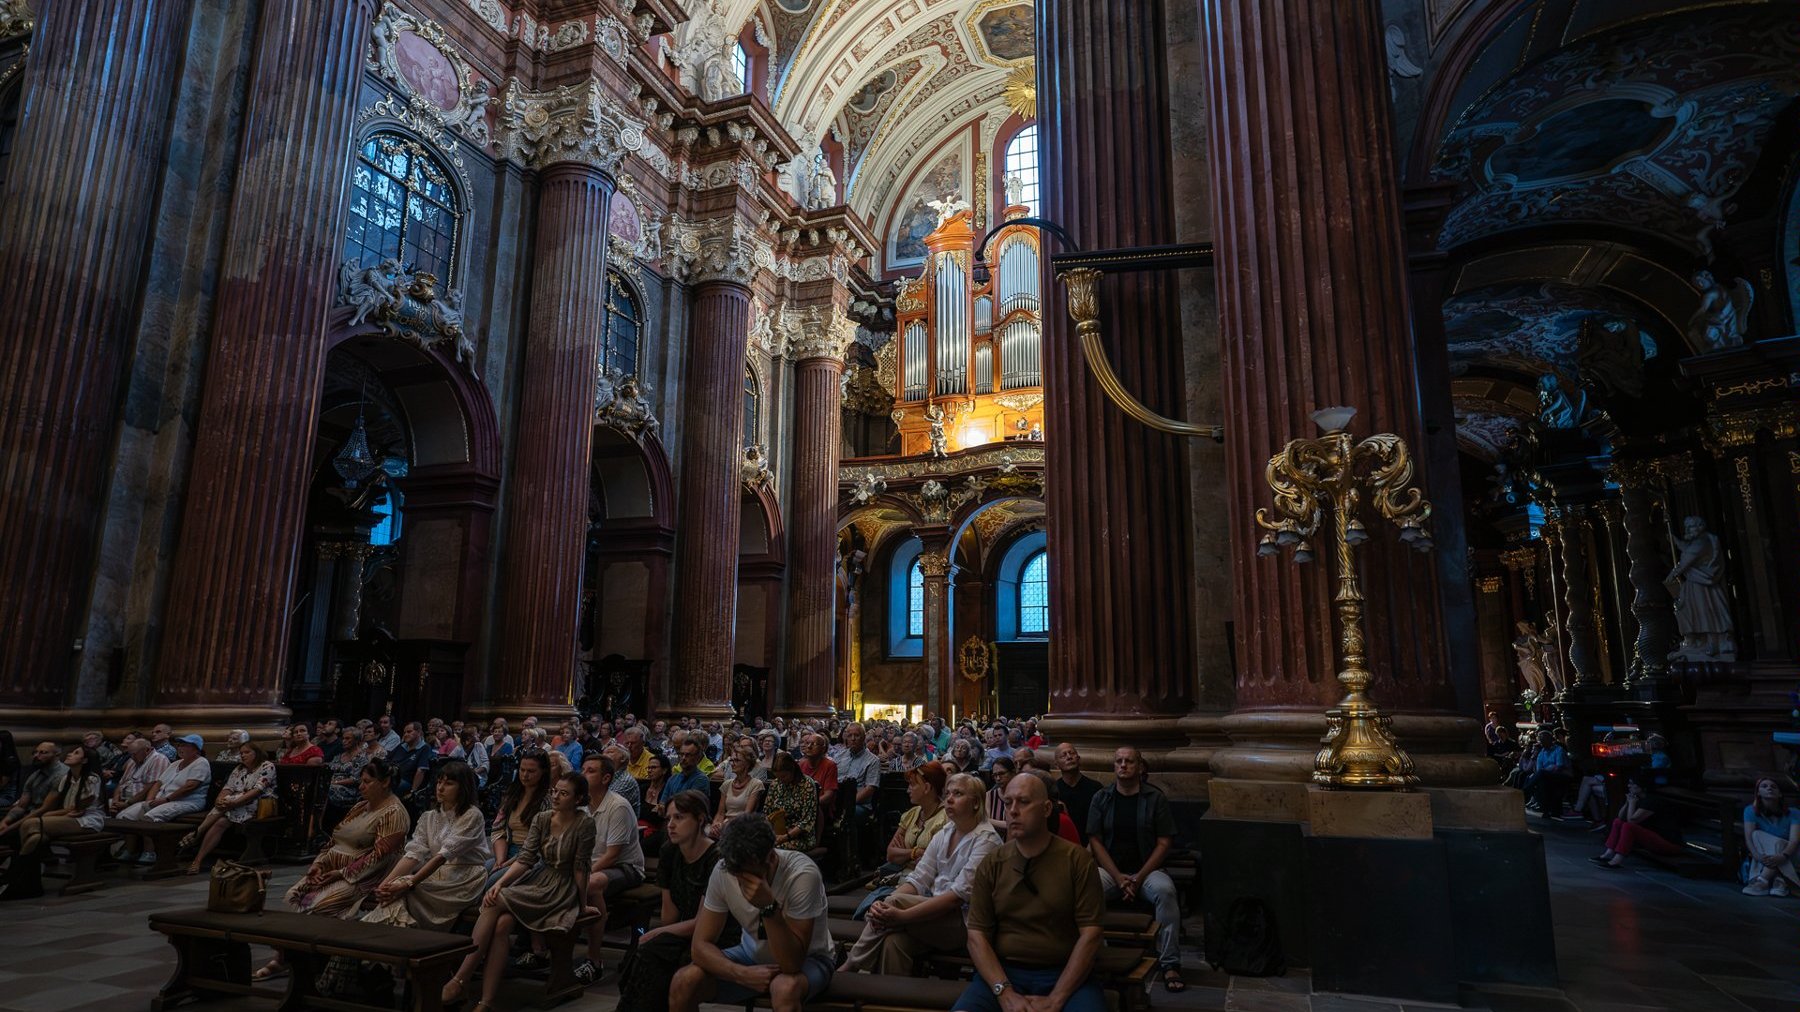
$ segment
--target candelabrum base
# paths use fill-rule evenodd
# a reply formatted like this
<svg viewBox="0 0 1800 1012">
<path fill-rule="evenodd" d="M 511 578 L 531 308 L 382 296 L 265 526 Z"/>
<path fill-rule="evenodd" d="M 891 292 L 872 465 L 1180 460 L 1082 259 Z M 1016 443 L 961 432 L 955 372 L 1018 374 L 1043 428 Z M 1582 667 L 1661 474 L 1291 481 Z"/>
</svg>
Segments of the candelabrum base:
<svg viewBox="0 0 1800 1012">
<path fill-rule="evenodd" d="M 1314 763 L 1313 782 L 1327 787 L 1355 789 L 1393 789 L 1414 786 L 1419 783 L 1412 759 L 1397 743 L 1391 729 L 1391 719 L 1370 709 L 1351 711 L 1336 709 L 1326 711 L 1327 730 Z"/>
</svg>

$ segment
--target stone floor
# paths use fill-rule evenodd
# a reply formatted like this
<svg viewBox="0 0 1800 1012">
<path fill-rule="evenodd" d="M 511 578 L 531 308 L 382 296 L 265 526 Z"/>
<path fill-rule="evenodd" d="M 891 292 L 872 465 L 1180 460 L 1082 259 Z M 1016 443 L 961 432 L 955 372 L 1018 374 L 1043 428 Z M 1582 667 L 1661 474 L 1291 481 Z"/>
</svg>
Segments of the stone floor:
<svg viewBox="0 0 1800 1012">
<path fill-rule="evenodd" d="M 1800 899 L 1759 899 L 1742 896 L 1726 882 L 1685 880 L 1656 868 L 1634 864 L 1625 872 L 1604 871 L 1586 861 L 1597 849 L 1596 837 L 1561 824 L 1535 824 L 1546 840 L 1563 990 L 1559 991 L 1490 989 L 1465 994 L 1464 1007 L 1495 1012 L 1643 1012 L 1654 1009 L 1687 1012 L 1793 1012 L 1800 1007 Z M 169 974 L 171 950 L 164 939 L 142 927 L 151 909 L 200 906 L 206 897 L 204 880 L 190 879 L 145 883 L 120 879 L 87 896 L 0 904 L 0 1010 L 118 1011 L 143 1008 Z M 1154 1009 L 1227 1009 L 1236 1012 L 1395 1012 L 1403 1006 L 1377 999 L 1311 993 L 1304 970 L 1269 979 L 1235 978 L 1203 969 L 1199 955 L 1188 950 L 1190 991 L 1178 996 L 1153 992 Z M 572 1012 L 617 1009 L 616 989 L 607 982 L 564 1008 Z M 205 1006 L 217 1010 L 272 1009 L 271 1003 L 232 999 Z M 282 868 L 275 881 L 275 896 L 298 876 L 298 869 Z"/>
</svg>

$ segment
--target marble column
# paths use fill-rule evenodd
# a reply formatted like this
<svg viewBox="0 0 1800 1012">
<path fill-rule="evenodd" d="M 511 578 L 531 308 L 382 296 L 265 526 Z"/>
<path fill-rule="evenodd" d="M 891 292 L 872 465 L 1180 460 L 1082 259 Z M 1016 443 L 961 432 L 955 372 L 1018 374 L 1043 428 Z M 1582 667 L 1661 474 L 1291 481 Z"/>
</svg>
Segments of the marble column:
<svg viewBox="0 0 1800 1012">
<path fill-rule="evenodd" d="M 1196 771 L 1168 753 L 1189 743 L 1180 722 L 1194 707 L 1198 675 L 1193 640 L 1193 580 L 1186 441 L 1133 421 L 1106 397 L 1084 362 L 1060 291 L 1047 290 L 1044 345 L 1047 533 L 1050 574 L 1049 737 L 1090 745 L 1097 765 L 1113 745 L 1140 745 L 1163 772 Z M 1103 4 L 1085 0 L 1041 0 L 1037 7 L 1040 95 L 1056 97 L 1039 104 L 1045 216 L 1063 226 L 1088 251 L 1176 243 L 1163 0 Z M 1181 317 L 1179 278 L 1169 271 L 1109 273 L 1098 286 L 1106 344 L 1123 384 L 1154 410 L 1179 418 L 1186 403 L 1181 343 L 1172 330 Z"/>
<path fill-rule="evenodd" d="M 1626 555 L 1629 563 L 1628 578 L 1632 592 L 1630 610 L 1637 620 L 1638 630 L 1632 652 L 1631 673 L 1633 683 L 1665 678 L 1669 672 L 1668 656 L 1677 644 L 1676 625 L 1671 595 L 1663 581 L 1672 566 L 1665 559 L 1655 517 L 1656 501 L 1649 484 L 1651 477 L 1645 467 L 1615 466 L 1613 475 L 1620 487 Z"/>
<path fill-rule="evenodd" d="M 373 13 L 374 0 L 268 0 L 259 17 L 242 146 L 224 252 L 187 496 L 173 565 L 153 701 L 157 707 L 179 707 L 209 722 L 280 722 L 295 578 L 315 446 L 320 393 L 326 356 L 325 329 L 335 290 L 355 114 Z"/>
<path fill-rule="evenodd" d="M 15 719 L 24 720 L 20 707 L 57 709 L 70 699 L 106 495 L 108 467 L 123 406 L 123 381 L 133 339 L 147 244 L 154 221 L 169 119 L 192 0 L 65 0 L 41 5 L 22 82 L 21 113 L 0 198 L 0 278 L 5 278 L 6 311 L 0 314 L 0 573 L 0 696 Z"/>
<path fill-rule="evenodd" d="M 573 715 L 583 572 L 585 566 L 596 372 L 603 324 L 608 213 L 615 183 L 604 167 L 583 161 L 555 161 L 540 168 L 530 314 L 520 386 L 528 395 L 519 417 L 506 511 L 500 653 L 487 708 L 497 715 L 557 717 Z"/>
<path fill-rule="evenodd" d="M 834 640 L 836 609 L 838 463 L 840 446 L 843 355 L 854 333 L 854 322 L 838 312 L 819 323 L 825 332 L 805 334 L 789 352 L 795 362 L 795 414 L 792 498 L 789 508 L 789 627 L 783 712 L 791 718 L 825 715 L 831 709 L 835 668 Z"/>
<path fill-rule="evenodd" d="M 683 441 L 678 497 L 675 643 L 669 709 L 672 714 L 717 717 L 730 716 L 735 637 L 735 593 L 740 538 L 741 468 L 743 457 L 743 375 L 751 307 L 749 276 L 703 275 L 693 289 L 684 403 Z"/>
<path fill-rule="evenodd" d="M 955 567 L 950 558 L 951 548 L 946 545 L 932 546 L 929 542 L 919 558 L 923 582 L 925 625 L 923 649 L 927 676 L 927 712 L 938 714 L 950 721 L 957 702 L 955 694 L 956 671 L 953 624 L 951 610 L 951 592 Z M 966 715 L 959 712 L 954 715 L 959 719 Z"/>
<path fill-rule="evenodd" d="M 1237 590 L 1237 709 L 1222 722 L 1234 745 L 1212 757 L 1214 774 L 1241 779 L 1295 780 L 1310 777 L 1327 707 L 1342 697 L 1329 567 L 1258 557 L 1254 511 L 1272 500 L 1264 466 L 1289 439 L 1318 434 L 1308 415 L 1322 406 L 1347 405 L 1358 409 L 1354 433 L 1398 432 L 1420 455 L 1426 452 L 1413 343 L 1381 21 L 1374 2 L 1330 0 L 1212 0 L 1203 6 L 1210 78 L 1208 112 L 1216 256 L 1224 344 L 1224 392 L 1233 575 Z M 1371 540 L 1359 552 L 1373 701 L 1394 717 L 1394 729 L 1427 784 L 1492 783 L 1493 763 L 1474 751 L 1479 722 L 1460 710 L 1450 677 L 1435 565 L 1399 545 L 1392 528 L 1370 514 Z"/>
<path fill-rule="evenodd" d="M 1597 635 L 1593 617 L 1592 595 L 1593 589 L 1590 572 L 1589 522 L 1582 508 L 1564 508 L 1557 520 L 1560 529 L 1561 569 L 1569 682 L 1570 688 L 1596 687 L 1601 684 Z"/>
</svg>

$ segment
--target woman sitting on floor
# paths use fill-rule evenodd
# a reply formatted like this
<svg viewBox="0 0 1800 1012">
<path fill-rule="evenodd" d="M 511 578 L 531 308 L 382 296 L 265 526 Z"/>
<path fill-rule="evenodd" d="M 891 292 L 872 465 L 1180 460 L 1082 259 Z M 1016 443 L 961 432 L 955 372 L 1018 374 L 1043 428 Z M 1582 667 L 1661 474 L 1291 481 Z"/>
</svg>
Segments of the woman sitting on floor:
<svg viewBox="0 0 1800 1012">
<path fill-rule="evenodd" d="M 401 858 L 374 892 L 381 905 L 362 917 L 365 922 L 446 931 L 481 897 L 492 855 L 484 818 L 477 804 L 476 780 L 471 766 L 460 760 L 451 760 L 439 770 L 434 787 L 435 807 L 423 811 Z"/>
<path fill-rule="evenodd" d="M 1800 814 L 1787 805 L 1776 782 L 1771 777 L 1757 780 L 1755 799 L 1743 812 L 1743 833 L 1749 857 L 1749 879 L 1742 892 L 1754 896 L 1788 896 L 1791 891 L 1800 890 L 1800 872 L 1796 871 L 1795 857 L 1800 851 Z"/>
<path fill-rule="evenodd" d="M 100 830 L 106 820 L 101 798 L 100 764 L 84 745 L 75 745 L 66 752 L 63 759 L 65 771 L 35 812 L 25 817 L 19 827 L 20 838 L 19 851 L 10 863 L 6 883 L 5 899 L 24 899 L 42 896 L 41 868 L 50 844 L 57 839 Z"/>
<path fill-rule="evenodd" d="M 359 789 L 362 798 L 332 830 L 331 846 L 315 859 L 304 876 L 284 896 L 290 909 L 302 913 L 349 919 L 354 917 L 361 903 L 380 884 L 404 847 L 410 828 L 410 818 L 403 803 L 391 791 L 392 770 L 384 758 L 372 758 L 361 768 Z M 267 980 L 286 971 L 280 954 L 252 974 L 254 980 Z"/>
<path fill-rule="evenodd" d="M 668 1012 L 669 992 L 675 972 L 689 963 L 693 928 L 713 869 L 719 860 L 717 846 L 706 835 L 709 800 L 698 791 L 683 791 L 672 797 L 667 806 L 667 842 L 661 850 L 657 870 L 657 884 L 661 891 L 660 925 L 638 939 L 637 959 L 628 961 L 628 969 L 621 978 L 619 1008 L 652 1012 Z M 739 930 L 735 921 L 729 920 L 720 944 L 735 944 Z"/>
<path fill-rule="evenodd" d="M 460 1000 L 477 966 L 483 966 L 482 997 L 470 1012 L 492 1009 L 504 976 L 514 925 L 533 932 L 573 931 L 580 917 L 598 912 L 585 901 L 596 836 L 594 821 L 579 808 L 587 799 L 587 782 L 579 773 L 559 776 L 550 791 L 551 809 L 535 816 L 520 854 L 500 880 L 486 891 L 473 935 L 476 951 L 467 956 L 442 991 L 442 1000 L 446 1005 Z"/>
<path fill-rule="evenodd" d="M 187 873 L 192 876 L 199 873 L 207 856 L 218 846 L 228 828 L 233 825 L 241 826 L 255 818 L 262 798 L 274 799 L 276 775 L 274 766 L 255 745 L 245 742 L 238 747 L 236 755 L 238 762 L 201 824 L 180 840 L 180 848 L 198 847 Z"/>
<path fill-rule="evenodd" d="M 801 773 L 798 763 L 788 752 L 778 752 L 774 758 L 770 780 L 764 794 L 763 807 L 775 829 L 778 848 L 806 853 L 816 846 L 819 822 L 818 787 L 815 781 Z"/>
<path fill-rule="evenodd" d="M 1656 854 L 1669 855 L 1681 853 L 1679 822 L 1667 805 L 1659 802 L 1649 795 L 1641 782 L 1633 779 L 1628 785 L 1624 807 L 1613 821 L 1603 853 L 1590 859 L 1606 868 L 1619 868 L 1632 851 L 1639 847 Z"/>
</svg>

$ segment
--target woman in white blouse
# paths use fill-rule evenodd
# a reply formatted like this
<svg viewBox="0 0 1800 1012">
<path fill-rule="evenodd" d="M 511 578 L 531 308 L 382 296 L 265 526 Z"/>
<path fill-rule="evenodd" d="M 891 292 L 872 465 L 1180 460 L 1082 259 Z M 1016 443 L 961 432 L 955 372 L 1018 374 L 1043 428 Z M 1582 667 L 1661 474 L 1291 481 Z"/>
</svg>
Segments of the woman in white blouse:
<svg viewBox="0 0 1800 1012">
<path fill-rule="evenodd" d="M 181 848 L 197 846 L 197 851 L 187 871 L 190 876 L 199 874 L 205 860 L 221 841 L 227 829 L 233 825 L 242 825 L 255 817 L 261 799 L 275 797 L 276 773 L 274 764 L 254 745 L 246 741 L 238 746 L 235 758 L 239 761 L 214 803 L 199 826 L 180 840 Z"/>
<path fill-rule="evenodd" d="M 732 779 L 721 785 L 718 808 L 713 820 L 711 835 L 716 839 L 726 823 L 736 816 L 755 810 L 765 786 L 764 781 L 753 778 L 754 762 L 748 755 L 741 751 L 733 755 L 730 765 L 733 773 Z"/>
<path fill-rule="evenodd" d="M 422 813 L 400 860 L 374 892 L 381 905 L 361 918 L 366 922 L 443 931 L 454 924 L 462 912 L 479 902 L 492 856 L 485 818 L 478 806 L 475 773 L 467 762 L 452 760 L 440 769 L 435 784 L 436 807 Z"/>
</svg>

